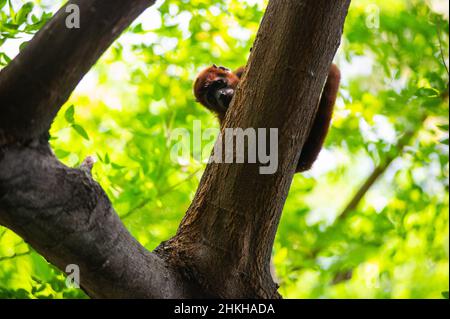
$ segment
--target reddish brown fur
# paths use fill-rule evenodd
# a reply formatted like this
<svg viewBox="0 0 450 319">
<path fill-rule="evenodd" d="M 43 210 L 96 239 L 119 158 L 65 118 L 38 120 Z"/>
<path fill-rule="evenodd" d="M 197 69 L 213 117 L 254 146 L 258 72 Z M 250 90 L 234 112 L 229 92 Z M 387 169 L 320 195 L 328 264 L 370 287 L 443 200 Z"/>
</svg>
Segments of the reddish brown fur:
<svg viewBox="0 0 450 319">
<path fill-rule="evenodd" d="M 243 74 L 245 71 L 245 67 L 241 67 L 237 69 L 234 72 L 235 75 L 240 79 L 241 79 Z"/>
<path fill-rule="evenodd" d="M 322 148 L 329 129 L 331 120 L 340 82 L 340 71 L 336 65 L 332 63 L 329 74 L 322 93 L 315 119 L 307 140 L 304 145 L 299 161 L 296 172 L 302 172 L 310 169 L 317 158 Z M 233 72 L 214 65 L 202 71 L 198 76 L 195 82 L 194 91 L 197 101 L 217 114 L 221 125 L 225 117 L 226 110 L 213 101 L 208 101 L 207 96 L 214 88 L 211 84 L 220 79 L 225 80 L 227 87 L 231 88 L 235 90 L 246 68 L 242 67 Z"/>
<path fill-rule="evenodd" d="M 208 102 L 207 98 L 208 90 L 210 89 L 210 85 L 219 79 L 224 79 L 229 87 L 236 89 L 240 79 L 238 76 L 229 70 L 225 70 L 214 65 L 205 69 L 198 75 L 194 85 L 194 94 L 198 102 L 212 111 L 217 114 L 217 115 L 221 124 L 224 119 L 226 111 L 225 111 L 217 105 Z"/>
<path fill-rule="evenodd" d="M 334 106 L 337 96 L 340 83 L 340 72 L 338 67 L 334 64 L 332 64 L 329 74 L 322 93 L 315 119 L 307 140 L 304 145 L 302 151 L 296 171 L 297 172 L 302 172 L 310 169 L 317 158 L 322 148 L 329 129 L 333 112 Z"/>
</svg>

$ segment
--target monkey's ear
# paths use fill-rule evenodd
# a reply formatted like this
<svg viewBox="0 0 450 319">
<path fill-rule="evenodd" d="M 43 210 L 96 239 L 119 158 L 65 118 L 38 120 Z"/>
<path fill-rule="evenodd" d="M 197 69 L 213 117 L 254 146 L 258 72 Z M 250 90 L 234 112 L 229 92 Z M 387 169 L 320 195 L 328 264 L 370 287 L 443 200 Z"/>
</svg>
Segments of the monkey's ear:
<svg viewBox="0 0 450 319">
<path fill-rule="evenodd" d="M 241 79 L 243 74 L 245 71 L 245 67 L 241 67 L 237 69 L 234 72 L 235 75 L 240 79 Z"/>
<path fill-rule="evenodd" d="M 217 69 L 218 68 L 216 64 L 213 64 L 212 67 Z"/>
</svg>

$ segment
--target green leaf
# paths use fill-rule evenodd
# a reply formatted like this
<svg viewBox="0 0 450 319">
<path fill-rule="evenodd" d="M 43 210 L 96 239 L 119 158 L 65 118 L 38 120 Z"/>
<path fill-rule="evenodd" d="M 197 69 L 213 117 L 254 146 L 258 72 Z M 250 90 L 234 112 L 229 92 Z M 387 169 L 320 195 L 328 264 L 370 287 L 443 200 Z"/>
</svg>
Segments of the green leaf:
<svg viewBox="0 0 450 319">
<path fill-rule="evenodd" d="M 423 106 L 427 108 L 435 108 L 439 106 L 443 101 L 441 97 L 437 96 L 438 97 L 429 97 L 423 102 Z"/>
<path fill-rule="evenodd" d="M 122 169 L 126 167 L 115 163 L 111 163 L 111 167 L 114 169 Z"/>
<path fill-rule="evenodd" d="M 7 2 L 7 0 L 0 0 L 0 9 L 4 7 Z"/>
<path fill-rule="evenodd" d="M 449 130 L 449 126 L 448 124 L 444 124 L 442 125 L 437 125 L 437 126 L 440 130 L 448 132 L 447 131 Z"/>
<path fill-rule="evenodd" d="M 100 162 L 104 163 L 104 161 L 101 155 L 97 152 L 96 154 L 98 158 L 100 161 Z"/>
<path fill-rule="evenodd" d="M 449 138 L 447 138 L 445 139 L 440 141 L 440 143 L 448 146 L 449 144 Z"/>
<path fill-rule="evenodd" d="M 15 22 L 19 25 L 23 24 L 26 20 L 28 16 L 31 12 L 32 11 L 34 6 L 33 3 L 29 2 L 26 2 L 17 13 L 16 17 L 15 18 Z"/>
<path fill-rule="evenodd" d="M 55 155 L 60 159 L 61 159 L 65 158 L 71 154 L 70 152 L 60 149 L 56 149 L 55 151 Z"/>
<path fill-rule="evenodd" d="M 9 13 L 12 19 L 14 19 L 16 14 L 16 13 L 12 5 L 11 0 L 8 0 L 9 8 Z"/>
<path fill-rule="evenodd" d="M 419 97 L 424 97 L 428 98 L 439 97 L 439 95 L 440 95 L 438 90 L 431 88 L 421 87 L 423 88 L 419 88 L 416 92 L 416 95 Z"/>
<path fill-rule="evenodd" d="M 4 53 L 3 56 L 3 57 L 7 63 L 11 62 L 11 58 L 9 56 Z"/>
<path fill-rule="evenodd" d="M 35 15 L 33 14 L 31 18 L 31 21 L 35 24 L 39 22 L 39 18 Z"/>
<path fill-rule="evenodd" d="M 21 51 L 27 46 L 29 41 L 24 41 L 26 42 L 21 43 L 19 47 L 20 52 Z"/>
<path fill-rule="evenodd" d="M 83 127 L 77 124 L 72 124 L 72 128 L 81 136 L 85 139 L 88 140 L 89 140 L 89 137 L 87 133 Z"/>
<path fill-rule="evenodd" d="M 74 117 L 75 109 L 74 111 L 74 106 L 73 104 L 69 106 L 69 107 L 65 112 L 64 116 L 67 122 L 71 124 L 72 124 L 76 121 L 74 121 Z"/>
<path fill-rule="evenodd" d="M 105 160 L 105 164 L 110 164 L 110 158 L 108 153 L 106 153 L 105 155 L 104 162 Z"/>
<path fill-rule="evenodd" d="M 14 23 L 4 23 L 2 26 L 6 31 L 11 32 L 14 34 L 18 32 L 19 25 Z"/>
<path fill-rule="evenodd" d="M 442 291 L 442 295 L 445 299 L 449 299 L 449 291 L 444 291 L 443 293 Z"/>
<path fill-rule="evenodd" d="M 11 60 L 5 53 L 0 53 L 0 61 L 3 59 L 4 60 L 7 65 Z"/>
<path fill-rule="evenodd" d="M 141 23 L 140 23 L 136 25 L 131 31 L 134 33 L 141 33 L 143 32 L 143 28 Z"/>
</svg>

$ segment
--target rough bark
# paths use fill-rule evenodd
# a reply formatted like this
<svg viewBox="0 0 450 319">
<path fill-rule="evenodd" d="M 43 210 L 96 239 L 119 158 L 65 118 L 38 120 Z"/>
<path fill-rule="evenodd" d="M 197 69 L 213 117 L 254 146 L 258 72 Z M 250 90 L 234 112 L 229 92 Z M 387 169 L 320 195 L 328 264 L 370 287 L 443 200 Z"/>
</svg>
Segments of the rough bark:
<svg viewBox="0 0 450 319">
<path fill-rule="evenodd" d="M 45 145 L 39 145 L 26 147 L 14 146 L 4 149 L 0 156 L 0 224 L 8 226 L 48 260 L 63 271 L 69 263 L 79 265 L 82 288 L 92 297 L 125 298 L 179 298 L 192 295 L 192 289 L 176 272 L 165 266 L 165 262 L 141 246 L 130 234 L 123 225 L 104 192 L 87 171 L 65 167 L 56 159 Z"/>
<path fill-rule="evenodd" d="M 132 237 L 122 224 L 101 187 L 92 178 L 88 169 L 74 169 L 66 167 L 55 158 L 46 141 L 39 137 L 47 132 L 53 118 L 79 81 L 121 31 L 152 1 L 93 0 L 87 1 L 78 0 L 82 15 L 81 30 L 67 29 L 63 26 L 66 14 L 63 9 L 39 32 L 23 52 L 0 73 L 0 210 L 0 223 L 19 234 L 50 262 L 63 270 L 69 263 L 81 266 L 81 285 L 91 297 L 178 298 L 219 297 L 226 298 L 271 298 L 279 296 L 270 275 L 269 264 L 274 237 L 302 146 L 308 134 L 327 72 L 340 40 L 344 21 L 350 1 L 308 0 L 272 0 L 263 19 L 244 79 L 223 127 L 277 128 L 279 136 L 279 167 L 274 175 L 259 175 L 258 164 L 208 164 L 195 198 L 174 238 L 164 243 L 153 253 L 147 251 Z"/>
<path fill-rule="evenodd" d="M 279 165 L 275 175 L 260 175 L 259 164 L 211 164 L 207 166 L 196 195 L 174 238 L 161 245 L 158 250 L 171 263 L 182 267 L 186 274 L 201 281 L 201 286 L 220 297 L 261 298 L 278 298 L 277 286 L 271 278 L 269 266 L 273 243 L 283 206 L 291 184 L 299 154 L 311 126 L 316 110 L 317 103 L 332 60 L 339 45 L 344 21 L 350 1 L 309 0 L 305 1 L 271 1 L 261 25 L 242 83 L 222 127 L 259 128 L 277 128 L 280 139 L 278 147 Z"/>
<path fill-rule="evenodd" d="M 131 1 L 115 0 L 72 0 L 60 9 L 55 15 L 33 38 L 14 60 L 1 71 L 0 84 L 0 146 L 8 141 L 23 140 L 31 139 L 49 130 L 51 124 L 59 109 L 69 97 L 71 93 L 82 78 L 96 62 L 102 54 L 132 21 L 145 9 L 154 3 L 154 0 L 135 0 Z M 81 24 L 79 29 L 68 29 L 66 25 L 66 18 L 70 15 L 65 11 L 68 4 L 76 4 L 80 9 L 80 16 Z"/>
</svg>

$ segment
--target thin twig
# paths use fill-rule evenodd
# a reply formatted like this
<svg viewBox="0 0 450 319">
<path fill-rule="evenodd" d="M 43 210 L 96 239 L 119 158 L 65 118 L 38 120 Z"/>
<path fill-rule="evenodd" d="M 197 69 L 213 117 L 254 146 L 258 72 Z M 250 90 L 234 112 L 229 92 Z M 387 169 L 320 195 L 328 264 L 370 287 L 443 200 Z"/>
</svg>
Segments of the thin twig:
<svg viewBox="0 0 450 319">
<path fill-rule="evenodd" d="M 14 253 L 13 255 L 0 257 L 0 262 L 7 260 L 11 260 L 15 258 L 25 256 L 30 254 L 31 252 L 29 249 L 28 251 L 21 253 Z"/>
<path fill-rule="evenodd" d="M 1 232 L 0 237 L 0 239 L 6 234 L 7 230 L 7 228 L 6 228 Z"/>
<path fill-rule="evenodd" d="M 449 69 L 446 63 L 443 50 L 441 35 L 440 21 L 437 21 L 436 26 L 438 38 L 440 53 L 440 54 L 442 61 L 447 73 L 448 76 L 449 74 Z"/>
<path fill-rule="evenodd" d="M 345 219 L 350 213 L 356 209 L 363 198 L 371 188 L 385 172 L 394 160 L 403 154 L 403 151 L 407 145 L 408 146 L 413 138 L 420 130 L 422 126 L 420 126 L 406 132 L 398 141 L 395 147 L 398 151 L 394 154 L 388 155 L 382 162 L 382 163 L 375 168 L 362 185 L 340 214 L 338 215 L 338 219 L 341 220 Z M 422 115 L 420 119 L 419 118 L 419 123 L 424 123 L 427 119 L 427 115 Z"/>
<path fill-rule="evenodd" d="M 408 145 L 415 133 L 414 131 L 409 131 L 400 139 L 395 147 L 398 150 L 397 153 L 386 157 L 384 161 L 374 169 L 347 205 L 339 215 L 338 219 L 345 219 L 351 212 L 355 210 L 363 198 L 371 188 L 385 172 L 394 160 L 401 155 L 405 147 Z"/>
</svg>

